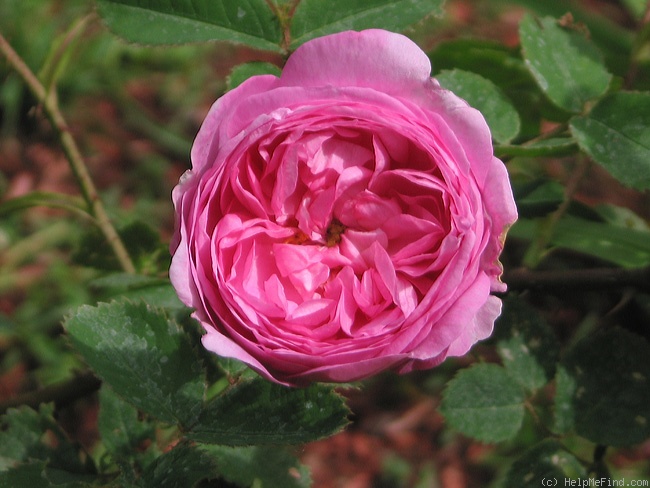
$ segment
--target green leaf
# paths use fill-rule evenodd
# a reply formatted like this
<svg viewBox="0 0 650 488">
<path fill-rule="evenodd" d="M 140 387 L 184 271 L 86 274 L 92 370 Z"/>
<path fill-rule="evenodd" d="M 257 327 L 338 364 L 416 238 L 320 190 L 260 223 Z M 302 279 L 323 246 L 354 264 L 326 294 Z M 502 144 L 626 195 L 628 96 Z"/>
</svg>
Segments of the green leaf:
<svg viewBox="0 0 650 488">
<path fill-rule="evenodd" d="M 547 215 L 556 209 L 561 204 L 565 197 L 564 187 L 559 183 L 555 181 L 543 179 L 538 179 L 524 185 L 515 186 L 514 191 L 520 218 L 527 218 L 542 217 Z"/>
<path fill-rule="evenodd" d="M 232 447 L 213 445 L 200 445 L 200 449 L 213 456 L 218 466 L 219 475 L 228 482 L 243 486 L 262 486 L 266 488 L 307 488 L 311 486 L 309 471 L 306 467 L 300 465 L 296 458 L 285 449 L 276 446 L 272 447 L 260 446 L 238 447 Z"/>
<path fill-rule="evenodd" d="M 551 104 L 546 103 L 539 91 L 535 81 L 518 52 L 497 43 L 488 42 L 484 40 L 461 39 L 439 43 L 429 55 L 435 74 L 441 70 L 460 69 L 475 73 L 489 80 L 498 87 L 515 107 L 521 122 L 521 131 L 520 137 L 531 138 L 538 136 L 541 115 L 541 110 L 547 111 Z M 556 119 L 545 115 L 545 118 Z"/>
<path fill-rule="evenodd" d="M 582 149 L 616 178 L 626 185 L 642 190 L 650 188 L 650 92 L 620 92 L 606 97 L 586 116 L 576 117 L 571 120 L 570 125 L 573 134 Z"/>
<path fill-rule="evenodd" d="M 476 73 L 489 80 L 506 92 L 515 89 L 528 89 L 535 86 L 534 80 L 517 52 L 499 43 L 484 40 L 468 39 L 457 39 L 438 43 L 429 55 L 433 68 L 437 72 L 444 70 L 459 69 Z"/>
<path fill-rule="evenodd" d="M 42 477 L 48 482 L 48 486 L 59 488 L 89 488 L 96 487 L 98 482 L 101 480 L 105 483 L 105 479 L 95 474 L 74 473 L 59 469 L 46 467 Z M 31 486 L 26 487 L 31 488 Z"/>
<path fill-rule="evenodd" d="M 533 391 L 542 387 L 554 377 L 556 365 L 559 358 L 559 344 L 553 332 L 539 313 L 522 300 L 515 297 L 504 300 L 503 311 L 495 327 L 495 338 L 497 342 L 497 350 L 508 373 L 520 383 L 527 390 Z"/>
<path fill-rule="evenodd" d="M 569 0 L 551 1 L 529 0 L 491 0 L 498 8 L 513 8 L 513 4 L 518 4 L 526 10 L 540 16 L 548 16 L 560 18 L 570 12 L 577 21 L 581 29 L 585 25 L 593 42 L 606 57 L 607 66 L 611 68 L 616 75 L 623 77 L 629 66 L 629 57 L 634 41 L 635 31 L 617 21 L 616 16 L 603 15 L 602 11 L 582 2 Z"/>
<path fill-rule="evenodd" d="M 469 72 L 456 69 L 451 71 L 444 71 L 435 76 L 442 87 L 450 90 L 460 97 L 464 99 L 473 107 L 479 110 L 485 118 L 491 130 L 493 139 L 502 144 L 510 141 L 518 135 L 521 124 L 518 113 L 507 98 L 495 84 L 479 75 Z"/>
<path fill-rule="evenodd" d="M 239 379 L 256 379 L 259 375 L 246 364 L 233 358 L 222 357 L 212 354 L 210 355 L 215 358 L 218 368 L 225 373 L 228 381 L 232 383 L 237 381 Z"/>
<path fill-rule="evenodd" d="M 205 392 L 204 372 L 187 334 L 174 322 L 168 319 L 164 313 L 145 304 L 124 302 L 101 303 L 97 307 L 83 306 L 78 309 L 65 321 L 64 325 L 74 345 L 94 371 L 113 388 L 116 393 L 137 407 L 162 421 L 187 425 L 193 423 L 198 416 Z"/>
<path fill-rule="evenodd" d="M 520 23 L 520 38 L 524 56 L 527 65 L 540 87 L 552 102 L 565 110 L 576 113 L 582 111 L 586 103 L 602 96 L 608 89 L 612 75 L 606 70 L 600 54 L 596 48 L 575 25 L 561 26 L 559 21 L 549 17 L 539 19 L 527 14 Z"/>
<path fill-rule="evenodd" d="M 98 420 L 98 428 L 100 436 L 107 451 L 116 459 L 124 458 L 131 459 L 137 452 L 144 442 L 155 437 L 155 431 L 153 425 L 139 420 L 137 409 L 117 396 L 112 390 L 104 385 L 99 392 L 99 398 L 100 406 Z"/>
<path fill-rule="evenodd" d="M 564 431 L 573 426 L 578 434 L 597 444 L 615 446 L 624 446 L 636 444 L 650 438 L 650 345 L 642 338 L 623 329 L 613 328 L 589 336 L 576 344 L 562 361 L 562 374 L 557 383 L 556 406 L 556 424 Z"/>
<path fill-rule="evenodd" d="M 513 463 L 508 472 L 503 484 L 504 488 L 537 488 L 541 486 L 567 486 L 564 481 L 583 479 L 587 478 L 588 472 L 576 457 L 555 440 L 548 439 L 529 449 Z"/>
<path fill-rule="evenodd" d="M 265 0 L 197 0 L 178 2 L 151 0 L 98 0 L 98 10 L 104 21 L 113 32 L 131 42 L 154 45 L 209 41 L 225 41 L 242 44 L 262 50 L 280 51 L 281 34 L 279 24 Z"/>
<path fill-rule="evenodd" d="M 10 409 L 2 418 L 0 434 L 0 471 L 14 467 L 19 464 L 31 460 L 38 460 L 47 461 L 48 466 L 65 470 L 75 473 L 82 473 L 86 472 L 86 466 L 80 462 L 79 449 L 69 441 L 67 436 L 53 418 L 54 406 L 49 404 L 42 405 L 39 412 L 25 406 L 18 409 Z M 51 436 L 44 436 L 44 432 L 49 432 Z"/>
<path fill-rule="evenodd" d="M 250 78 L 254 76 L 271 74 L 279 77 L 281 74 L 281 69 L 277 66 L 271 63 L 263 62 L 250 62 L 235 66 L 227 78 L 227 89 L 231 90 Z"/>
<path fill-rule="evenodd" d="M 5 471 L 0 472 L 0 488 L 17 488 L 46 487 L 52 486 L 46 482 L 43 475 L 46 465 L 45 461 L 33 461 L 15 467 Z"/>
<path fill-rule="evenodd" d="M 41 413 L 26 407 L 19 409 L 10 409 L 2 418 L 2 429 L 0 433 L 0 471 L 5 470 L 29 459 L 47 459 L 51 448 L 41 443 L 42 432 L 50 423 L 48 418 L 53 412 L 52 406 L 48 405 L 43 407 Z"/>
<path fill-rule="evenodd" d="M 633 211 L 627 208 L 609 204 L 600 204 L 593 208 L 600 217 L 604 219 L 604 221 L 616 227 L 619 227 L 625 229 L 633 229 L 645 232 L 650 232 L 650 224 L 642 217 L 638 215 Z"/>
<path fill-rule="evenodd" d="M 258 378 L 254 380 L 243 380 L 208 403 L 197 422 L 187 433 L 187 437 L 199 442 L 237 446 L 260 444 L 291 444 L 308 442 L 331 435 L 341 430 L 347 423 L 348 410 L 342 398 L 329 387 L 317 384 L 303 389 L 288 388 Z"/>
<path fill-rule="evenodd" d="M 155 487 L 160 488 L 190 488 L 196 485 L 199 481 L 217 477 L 217 465 L 214 459 L 197 447 L 181 443 L 158 458 L 145 471 L 139 481 L 139 486 L 143 488 Z"/>
<path fill-rule="evenodd" d="M 0 473 L 0 488 L 88 488 L 100 486 L 113 486 L 104 484 L 98 485 L 99 477 L 95 475 L 72 473 L 48 467 L 46 461 L 36 461 L 33 460 Z"/>
<path fill-rule="evenodd" d="M 586 220 L 571 216 L 565 216 L 556 224 L 551 240 L 552 245 L 584 253 L 624 267 L 641 267 L 647 265 L 650 260 L 650 232 L 613 226 L 606 223 Z M 540 220 L 520 218 L 509 231 L 509 236 L 533 240 L 539 230 Z"/>
<path fill-rule="evenodd" d="M 563 364 L 559 364 L 557 369 L 556 380 L 556 389 L 554 401 L 555 415 L 554 430 L 559 433 L 566 434 L 574 428 L 574 420 L 573 397 L 577 389 L 577 381 L 567 370 Z"/>
<path fill-rule="evenodd" d="M 440 410 L 451 427 L 468 436 L 484 442 L 498 442 L 513 438 L 520 429 L 524 416 L 524 392 L 520 385 L 500 366 L 493 364 L 477 364 L 459 372 L 454 379 L 450 381 L 444 392 Z"/>
<path fill-rule="evenodd" d="M 360 30 L 372 28 L 379 28 L 394 31 L 400 31 L 430 15 L 442 15 L 444 0 L 330 0 L 326 2 L 322 0 L 301 0 L 292 18 L 291 27 L 291 48 L 294 49 L 309 40 L 318 37 L 347 30 Z"/>
</svg>

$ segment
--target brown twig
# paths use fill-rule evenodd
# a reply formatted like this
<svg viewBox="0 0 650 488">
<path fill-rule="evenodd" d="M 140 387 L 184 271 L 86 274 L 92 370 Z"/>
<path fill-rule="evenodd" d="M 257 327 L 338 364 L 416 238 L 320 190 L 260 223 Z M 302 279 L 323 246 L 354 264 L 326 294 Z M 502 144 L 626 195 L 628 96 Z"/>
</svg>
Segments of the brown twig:
<svg viewBox="0 0 650 488">
<path fill-rule="evenodd" d="M 73 173 L 77 180 L 89 211 L 95 220 L 118 259 L 123 270 L 128 273 L 135 273 L 135 267 L 121 239 L 112 224 L 102 203 L 98 192 L 91 178 L 80 151 L 59 108 L 54 90 L 50 94 L 31 70 L 0 33 L 0 50 L 13 68 L 21 77 L 38 102 L 43 108 L 45 114 L 50 121 L 62 147 Z"/>
<path fill-rule="evenodd" d="M 650 290 L 650 266 L 628 269 L 620 268 L 600 268 L 565 270 L 531 270 L 523 268 L 510 271 L 504 274 L 503 280 L 508 286 L 509 291 L 529 289 L 560 289 L 565 290 L 569 288 L 579 290 L 621 289 L 627 287 L 634 287 L 646 292 Z"/>
</svg>

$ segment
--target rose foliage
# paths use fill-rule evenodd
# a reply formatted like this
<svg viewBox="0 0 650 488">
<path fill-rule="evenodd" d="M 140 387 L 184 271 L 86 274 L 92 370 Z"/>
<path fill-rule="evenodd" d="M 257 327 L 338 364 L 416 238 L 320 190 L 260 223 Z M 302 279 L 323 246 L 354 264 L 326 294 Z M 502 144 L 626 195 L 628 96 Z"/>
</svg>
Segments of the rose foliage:
<svg viewBox="0 0 650 488">
<path fill-rule="evenodd" d="M 204 330 L 203 345 L 216 354 L 241 360 L 266 378 L 285 384 L 301 385 L 314 381 L 342 382 L 358 380 L 389 368 L 401 373 L 433 367 L 448 357 L 465 354 L 476 341 L 489 337 L 502 302 L 490 293 L 504 291 L 499 258 L 506 230 L 517 218 L 506 168 L 493 154 L 490 132 L 482 114 L 431 78 L 429 58 L 407 37 L 381 30 L 336 33 L 306 43 L 290 56 L 281 76 L 254 76 L 213 104 L 192 146 L 192 165 L 173 192 L 177 223 L 172 244 L 171 280 L 182 301 L 193 309 Z"/>
</svg>

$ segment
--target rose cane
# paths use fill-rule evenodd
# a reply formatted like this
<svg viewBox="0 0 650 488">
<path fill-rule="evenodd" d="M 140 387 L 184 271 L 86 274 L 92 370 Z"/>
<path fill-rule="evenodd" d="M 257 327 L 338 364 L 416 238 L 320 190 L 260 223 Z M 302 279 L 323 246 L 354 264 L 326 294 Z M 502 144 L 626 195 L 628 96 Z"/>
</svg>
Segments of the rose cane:
<svg viewBox="0 0 650 488">
<path fill-rule="evenodd" d="M 505 166 L 493 156 L 490 132 L 481 114 L 430 78 L 430 64 L 426 55 L 406 37 L 377 29 L 326 36 L 304 44 L 288 60 L 281 77 L 256 75 L 215 102 L 198 133 L 192 151 L 192 167 L 172 192 L 177 218 L 170 277 L 182 301 L 189 306 L 205 330 L 203 346 L 220 355 L 241 360 L 265 377 L 284 384 L 301 385 L 314 381 L 346 382 L 361 379 L 390 368 L 401 373 L 435 366 L 447 357 L 465 354 L 476 341 L 489 337 L 502 303 L 490 293 L 505 290 L 498 260 L 507 228 L 516 220 L 516 211 Z"/>
</svg>

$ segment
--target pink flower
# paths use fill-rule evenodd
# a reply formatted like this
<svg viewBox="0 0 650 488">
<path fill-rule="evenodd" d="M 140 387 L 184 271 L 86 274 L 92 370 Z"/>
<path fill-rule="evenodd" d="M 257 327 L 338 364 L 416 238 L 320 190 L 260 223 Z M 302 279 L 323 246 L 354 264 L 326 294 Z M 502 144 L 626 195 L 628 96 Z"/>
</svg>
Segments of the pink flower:
<svg viewBox="0 0 650 488">
<path fill-rule="evenodd" d="M 506 289 L 499 279 L 502 269 L 498 260 L 506 230 L 517 218 L 505 165 L 494 157 L 489 130 L 481 114 L 430 78 L 430 64 L 426 55 L 406 37 L 379 29 L 326 36 L 307 43 L 290 56 L 281 77 L 257 75 L 223 96 L 211 108 L 192 148 L 192 165 L 173 192 L 177 220 L 170 277 L 182 301 L 193 308 L 205 331 L 202 344 L 217 355 L 239 359 L 270 380 L 291 385 L 303 385 L 313 381 L 344 382 L 362 379 L 388 368 L 402 373 L 436 366 L 448 356 L 464 355 L 475 342 L 490 336 L 502 302 L 490 293 Z"/>
</svg>

